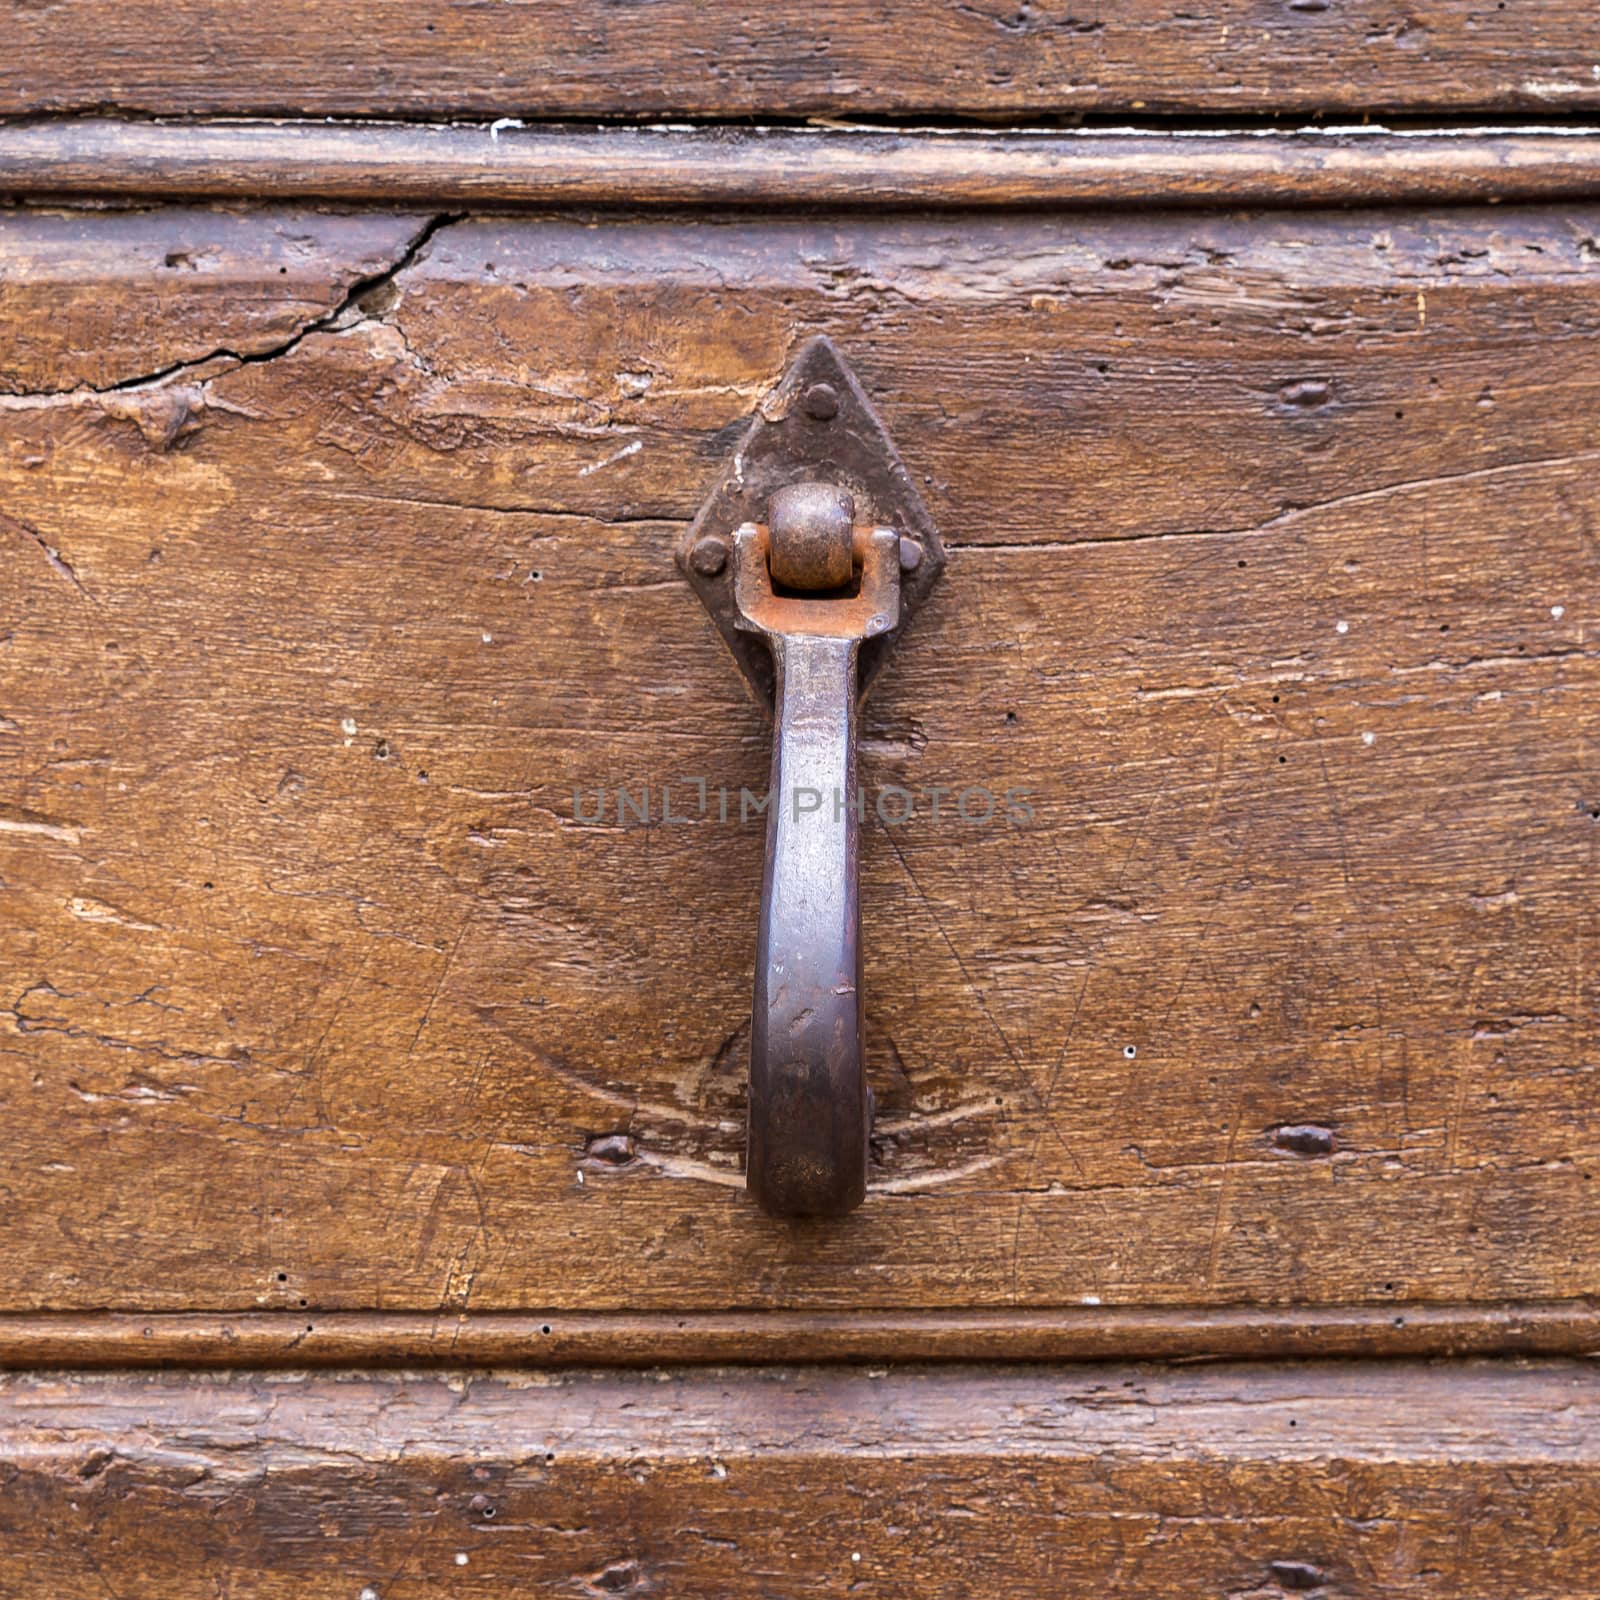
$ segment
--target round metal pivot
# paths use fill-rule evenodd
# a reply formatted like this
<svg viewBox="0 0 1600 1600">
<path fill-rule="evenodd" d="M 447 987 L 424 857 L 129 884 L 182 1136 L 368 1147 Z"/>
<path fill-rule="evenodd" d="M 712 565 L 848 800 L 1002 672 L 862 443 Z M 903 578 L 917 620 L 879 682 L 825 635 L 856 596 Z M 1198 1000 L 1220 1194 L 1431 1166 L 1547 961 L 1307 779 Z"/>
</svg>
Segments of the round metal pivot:
<svg viewBox="0 0 1600 1600">
<path fill-rule="evenodd" d="M 839 486 L 820 483 L 798 483 L 774 492 L 768 508 L 769 564 L 774 582 L 792 590 L 821 591 L 842 588 L 852 576 L 852 545 L 855 510 L 852 496 Z"/>
</svg>

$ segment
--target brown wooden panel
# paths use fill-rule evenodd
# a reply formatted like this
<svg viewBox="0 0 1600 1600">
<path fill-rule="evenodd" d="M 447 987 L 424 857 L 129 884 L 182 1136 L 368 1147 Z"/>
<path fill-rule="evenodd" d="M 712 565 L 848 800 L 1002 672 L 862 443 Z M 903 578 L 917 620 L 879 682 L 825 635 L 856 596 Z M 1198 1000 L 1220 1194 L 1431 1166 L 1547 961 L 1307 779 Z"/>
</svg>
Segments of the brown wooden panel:
<svg viewBox="0 0 1600 1600">
<path fill-rule="evenodd" d="M 759 205 L 770 210 L 825 206 L 946 210 L 985 206 L 1253 206 L 1593 200 L 1600 196 L 1600 136 L 1577 127 L 1491 132 L 1284 129 L 1232 134 L 1083 129 L 1012 133 L 941 130 L 873 131 L 857 127 L 759 128 L 634 125 L 576 128 L 562 124 L 418 124 L 240 120 L 204 123 L 72 117 L 0 124 L 0 194 L 11 196 L 321 200 L 449 207 Z"/>
<path fill-rule="evenodd" d="M 344 1600 L 551 1594 L 1015 1596 L 1082 1594 L 1422 1597 L 1444 1600 L 1575 1600 L 1600 1594 L 1600 1401 L 1591 1365 L 1215 1368 L 1163 1373 L 1139 1368 L 920 1371 L 784 1369 L 738 1374 L 413 1378 L 8 1377 L 0 1388 L 0 1569 L 7 1592 L 102 1600 L 108 1593 Z"/>
<path fill-rule="evenodd" d="M 1090 6 L 1070 0 L 767 0 L 654 0 L 648 5 L 545 0 L 536 5 L 485 5 L 479 0 L 345 0 L 313 7 L 300 0 L 80 1 L 71 7 L 12 0 L 0 77 L 0 113 L 126 108 L 165 114 L 242 111 L 506 116 L 686 112 L 716 115 L 955 112 L 989 116 L 1040 112 L 1333 111 L 1358 116 L 1399 108 L 1585 109 L 1600 104 L 1600 21 L 1585 0 L 1411 0 L 1290 0 L 1222 0 L 1185 10 L 1157 0 Z"/>
<path fill-rule="evenodd" d="M 10 581 L 0 596 L 0 968 L 9 1308 L 517 1309 L 1455 1303 L 1600 1294 L 1595 1097 L 1596 378 L 1595 210 L 1502 210 L 1416 216 L 739 222 L 480 220 L 394 232 L 397 272 L 276 357 L 187 369 L 110 395 L 29 393 L 0 399 L 0 493 Z M 1028 789 L 1030 821 L 869 826 L 864 839 L 869 1046 L 881 1117 L 872 1196 L 844 1225 L 790 1228 L 757 1216 L 739 1189 L 744 1033 L 761 848 L 758 823 L 659 824 L 661 784 L 760 785 L 767 734 L 669 552 L 749 411 L 807 332 L 830 332 L 861 370 L 954 549 L 949 573 L 867 712 L 867 782 Z M 161 326 L 159 367 L 184 338 L 108 248 L 61 269 L 110 338 Z M 573 792 L 651 784 L 656 824 L 577 821 Z M 271 265 L 215 285 L 205 318 L 295 295 Z M 182 244 L 202 223 L 183 213 L 139 222 Z"/>
</svg>

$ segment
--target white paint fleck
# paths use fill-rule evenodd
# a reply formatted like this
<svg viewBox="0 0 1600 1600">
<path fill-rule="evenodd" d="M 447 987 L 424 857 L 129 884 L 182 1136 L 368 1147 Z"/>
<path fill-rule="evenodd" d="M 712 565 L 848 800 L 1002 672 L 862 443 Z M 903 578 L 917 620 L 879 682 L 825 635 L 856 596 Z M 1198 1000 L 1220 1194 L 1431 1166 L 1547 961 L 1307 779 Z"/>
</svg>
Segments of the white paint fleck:
<svg viewBox="0 0 1600 1600">
<path fill-rule="evenodd" d="M 580 1169 L 576 1174 L 576 1182 L 577 1186 L 584 1186 L 585 1182 L 584 1174 Z"/>
<path fill-rule="evenodd" d="M 858 1564 L 861 1560 L 861 1556 L 860 1552 L 856 1551 L 851 1553 L 851 1561 Z"/>
<path fill-rule="evenodd" d="M 642 439 L 634 439 L 609 456 L 600 461 L 579 469 L 578 476 L 584 478 L 641 452 L 644 446 Z"/>
<path fill-rule="evenodd" d="M 489 631 L 483 631 L 480 636 L 482 643 L 486 645 L 493 643 L 493 636 Z"/>
<path fill-rule="evenodd" d="M 1081 1303 L 1086 1306 L 1098 1306 L 1102 1303 L 1101 1298 L 1097 1295 L 1086 1295 L 1081 1298 Z"/>
<path fill-rule="evenodd" d="M 469 1557 L 467 1552 L 463 1551 L 457 1551 L 454 1557 L 455 1564 L 459 1567 L 463 1567 L 469 1564 Z"/>
<path fill-rule="evenodd" d="M 1550 606 L 1550 613 L 1552 618 L 1559 621 L 1565 615 L 1565 606 L 1558 604 Z"/>
<path fill-rule="evenodd" d="M 1347 621 L 1342 619 L 1336 622 L 1335 627 L 1336 633 L 1343 635 L 1347 634 L 1349 630 L 1349 625 Z"/>
<path fill-rule="evenodd" d="M 358 724 L 353 717 L 347 716 L 341 720 L 340 727 L 345 736 L 347 745 L 358 732 Z"/>
<path fill-rule="evenodd" d="M 359 1593 L 358 1600 L 379 1600 L 378 1591 L 370 1585 L 361 1589 Z"/>
<path fill-rule="evenodd" d="M 501 131 L 512 128 L 521 128 L 526 126 L 521 119 L 502 117 L 491 123 L 488 129 L 491 141 L 497 141 Z"/>
<path fill-rule="evenodd" d="M 1369 730 L 1361 734 L 1363 744 L 1369 746 L 1375 744 L 1375 734 Z"/>
<path fill-rule="evenodd" d="M 711 1476 L 715 1479 L 721 1480 L 727 1478 L 728 1474 L 728 1470 L 725 1464 L 720 1461 L 714 1461 L 711 1467 Z"/>
</svg>

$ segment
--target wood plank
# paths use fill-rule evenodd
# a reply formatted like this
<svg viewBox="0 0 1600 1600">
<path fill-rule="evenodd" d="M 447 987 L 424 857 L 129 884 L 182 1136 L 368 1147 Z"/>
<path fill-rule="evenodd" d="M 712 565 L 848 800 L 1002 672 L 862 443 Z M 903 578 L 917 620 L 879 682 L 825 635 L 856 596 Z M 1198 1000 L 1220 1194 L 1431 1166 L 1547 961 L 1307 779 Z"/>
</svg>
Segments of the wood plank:
<svg viewBox="0 0 1600 1600">
<path fill-rule="evenodd" d="M 951 1596 L 994 1592 L 1042 1598 L 1132 1584 L 1144 1596 L 1326 1594 L 1466 1600 L 1580 1600 L 1600 1593 L 1600 1383 L 1591 1364 L 1420 1366 L 1161 1369 L 771 1369 L 759 1372 L 580 1375 L 534 1381 L 492 1377 L 12 1376 L 0 1381 L 0 1574 L 10 1592 L 102 1600 L 107 1593 L 345 1600 L 538 1593 Z"/>
<path fill-rule="evenodd" d="M 28 392 L 1 400 L 0 493 L 13 582 L 0 595 L 0 946 L 9 1309 L 430 1311 L 1459 1305 L 1600 1295 L 1595 1075 L 1596 401 L 1593 208 L 1418 215 L 645 222 L 494 218 L 447 225 L 276 358 L 185 369 L 113 394 Z M 761 848 L 759 823 L 659 824 L 661 784 L 761 785 L 767 734 L 709 624 L 671 568 L 671 548 L 749 412 L 804 334 L 825 329 L 857 364 L 953 547 L 949 576 L 868 708 L 867 782 L 1028 790 L 1030 821 L 868 826 L 863 846 L 869 1048 L 881 1119 L 868 1207 L 842 1227 L 793 1229 L 759 1217 L 739 1190 L 744 1033 Z M 101 250 L 64 270 L 107 327 L 156 323 L 155 290 Z M 652 826 L 577 821 L 573 791 L 652 786 Z M 268 266 L 214 286 L 215 306 L 291 294 Z"/>
<path fill-rule="evenodd" d="M 214 1367 L 292 1370 L 362 1367 L 550 1368 L 838 1361 L 960 1361 L 1279 1359 L 1312 1356 L 1600 1355 L 1600 1306 L 1582 1301 L 1500 1304 L 1298 1307 L 1086 1307 L 921 1311 L 545 1312 L 325 1312 L 0 1314 L 0 1367 L 10 1370 L 63 1368 Z"/>
<path fill-rule="evenodd" d="M 1415 204 L 1594 199 L 1600 192 L 1600 137 L 1579 127 L 1516 133 L 1326 131 L 1118 133 L 1084 129 L 1018 134 L 924 130 L 906 133 L 835 129 L 356 124 L 317 122 L 160 123 L 83 118 L 0 125 L 0 193 L 15 196 L 109 196 L 381 202 L 430 206 L 689 205 L 831 206 L 946 210 L 980 206 L 1234 206 Z"/>
<path fill-rule="evenodd" d="M 953 113 L 992 117 L 1047 113 L 1336 113 L 1358 119 L 1395 110 L 1583 111 L 1600 104 L 1600 19 L 1583 0 L 1524 0 L 1501 6 L 1470 0 L 1350 0 L 1340 3 L 1223 0 L 1184 12 L 1154 0 L 1094 8 L 1057 0 L 918 0 L 891 6 L 846 0 L 775 0 L 760 6 L 723 0 L 654 0 L 650 5 L 600 6 L 567 0 L 487 8 L 476 0 L 345 0 L 313 9 L 299 0 L 189 0 L 179 7 L 148 0 L 81 0 L 73 6 L 14 5 L 0 75 L 0 114 L 122 109 L 158 114 L 238 113 L 412 116 L 833 115 Z"/>
</svg>

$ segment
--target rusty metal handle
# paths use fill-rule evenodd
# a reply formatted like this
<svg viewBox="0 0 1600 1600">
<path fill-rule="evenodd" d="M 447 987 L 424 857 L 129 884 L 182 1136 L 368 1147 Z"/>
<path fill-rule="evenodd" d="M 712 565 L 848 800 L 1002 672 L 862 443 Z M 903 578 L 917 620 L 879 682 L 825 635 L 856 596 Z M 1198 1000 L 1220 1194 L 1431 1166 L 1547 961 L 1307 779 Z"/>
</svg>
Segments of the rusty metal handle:
<svg viewBox="0 0 1600 1600">
<path fill-rule="evenodd" d="M 747 1184 L 760 1205 L 776 1214 L 839 1214 L 855 1208 L 864 1198 L 868 1148 L 868 1096 L 862 1046 L 855 693 L 858 640 L 780 634 L 773 638 L 777 693 L 751 1038 Z"/>
<path fill-rule="evenodd" d="M 880 420 L 841 352 L 824 336 L 806 340 L 777 386 L 761 401 L 677 550 L 678 567 L 703 603 L 760 702 L 774 712 L 775 732 L 752 1031 L 747 1186 L 767 1210 L 782 1215 L 839 1214 L 864 1199 L 872 1100 L 863 1068 L 860 930 L 857 874 L 856 709 L 910 616 L 928 599 L 945 565 L 940 537 Z"/>
<path fill-rule="evenodd" d="M 899 618 L 900 536 L 888 528 L 856 528 L 851 496 L 834 486 L 801 483 L 773 495 L 768 525 L 746 524 L 735 533 L 733 589 L 740 626 L 764 635 L 773 654 L 776 694 L 766 853 L 756 965 L 751 1044 L 747 1185 L 762 1207 L 777 1215 L 840 1215 L 860 1205 L 865 1193 L 871 1101 L 863 1062 L 858 847 L 861 806 L 856 777 L 858 654 L 862 642 L 894 628 Z"/>
</svg>

